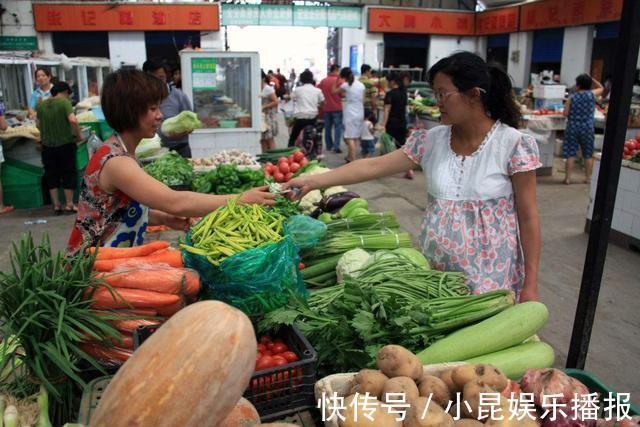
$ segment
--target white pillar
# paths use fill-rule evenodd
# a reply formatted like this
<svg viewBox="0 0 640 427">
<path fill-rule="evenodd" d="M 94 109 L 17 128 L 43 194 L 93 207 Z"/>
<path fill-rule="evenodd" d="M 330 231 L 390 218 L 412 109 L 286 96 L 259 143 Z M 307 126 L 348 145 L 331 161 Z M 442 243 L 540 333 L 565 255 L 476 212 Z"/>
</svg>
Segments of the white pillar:
<svg viewBox="0 0 640 427">
<path fill-rule="evenodd" d="M 141 31 L 130 32 L 118 31 L 110 31 L 108 35 L 110 58 L 113 69 L 119 69 L 122 64 L 131 65 L 135 65 L 140 68 L 146 59 L 146 53 L 145 34 Z"/>
<path fill-rule="evenodd" d="M 510 34 L 509 43 L 509 54 L 507 70 L 514 82 L 514 86 L 518 88 L 526 88 L 530 81 L 530 76 L 533 41 L 533 32 L 519 32 Z"/>
<path fill-rule="evenodd" d="M 575 83 L 575 78 L 579 75 L 585 73 L 590 73 L 592 56 L 594 31 L 594 27 L 590 25 L 585 26 L 571 27 L 565 28 L 564 35 L 561 65 L 561 83 L 572 87 Z"/>
<path fill-rule="evenodd" d="M 212 31 L 204 33 L 201 33 L 200 42 L 201 48 L 206 49 L 213 49 L 221 51 L 224 51 L 224 35 L 222 29 L 219 31 Z"/>
<path fill-rule="evenodd" d="M 476 39 L 476 46 L 475 53 L 479 55 L 481 57 L 486 61 L 487 57 L 487 40 L 488 42 L 487 36 L 478 36 Z"/>
<path fill-rule="evenodd" d="M 53 39 L 51 32 L 37 32 L 38 46 L 39 50 L 46 54 L 51 54 L 55 53 L 54 50 L 53 43 L 52 39 Z"/>
<path fill-rule="evenodd" d="M 476 37 L 448 36 L 433 35 L 429 37 L 429 44 L 427 68 L 430 68 L 441 59 L 445 58 L 458 51 L 463 51 L 476 52 Z"/>
</svg>

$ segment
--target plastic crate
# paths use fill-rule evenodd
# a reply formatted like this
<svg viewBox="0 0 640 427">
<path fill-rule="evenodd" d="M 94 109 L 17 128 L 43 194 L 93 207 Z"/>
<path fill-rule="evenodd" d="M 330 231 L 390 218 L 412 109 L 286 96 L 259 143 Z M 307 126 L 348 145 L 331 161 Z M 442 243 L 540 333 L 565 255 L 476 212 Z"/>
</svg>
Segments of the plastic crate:
<svg viewBox="0 0 640 427">
<path fill-rule="evenodd" d="M 311 345 L 295 326 L 283 326 L 274 334 L 270 336 L 281 340 L 301 359 L 285 366 L 271 368 L 254 374 L 251 379 L 248 389 L 244 392 L 244 397 L 254 405 L 261 417 L 262 422 L 277 420 L 291 414 L 297 413 L 309 408 L 315 408 L 314 386 L 316 381 L 316 368 L 317 354 Z"/>
<path fill-rule="evenodd" d="M 134 351 L 153 333 L 162 325 L 160 323 L 156 325 L 149 325 L 141 326 L 135 329 L 132 335 L 133 337 L 133 347 Z"/>
<path fill-rule="evenodd" d="M 601 411 L 605 404 L 604 399 L 609 397 L 610 393 L 614 399 L 618 393 L 604 384 L 601 380 L 591 373 L 578 369 L 563 369 L 567 374 L 583 383 L 588 388 L 591 393 L 598 393 L 600 396 L 600 403 Z M 629 414 L 633 416 L 640 415 L 640 407 L 630 403 Z"/>
<path fill-rule="evenodd" d="M 1 177 L 3 188 L 14 186 L 41 185 L 41 180 L 44 173 L 43 168 L 31 165 L 21 161 L 7 158 L 1 167 Z"/>
<path fill-rule="evenodd" d="M 113 376 L 104 376 L 95 379 L 88 383 L 83 392 L 78 417 L 78 423 L 88 426 L 92 414 L 95 410 L 107 386 L 111 380 Z"/>
<path fill-rule="evenodd" d="M 36 184 L 16 185 L 7 186 L 3 184 L 3 201 L 5 205 L 10 205 L 17 209 L 25 209 L 42 207 L 44 204 L 44 198 L 41 183 Z"/>
</svg>

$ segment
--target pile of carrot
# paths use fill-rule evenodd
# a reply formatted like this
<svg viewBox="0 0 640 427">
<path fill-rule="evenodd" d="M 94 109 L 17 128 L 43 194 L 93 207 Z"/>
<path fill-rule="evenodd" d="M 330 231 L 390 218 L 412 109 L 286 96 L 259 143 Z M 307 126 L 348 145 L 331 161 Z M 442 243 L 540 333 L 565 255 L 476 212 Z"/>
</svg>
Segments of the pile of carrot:
<svg viewBox="0 0 640 427">
<path fill-rule="evenodd" d="M 196 300 L 201 289 L 200 278 L 196 271 L 184 268 L 180 251 L 169 248 L 169 243 L 165 241 L 155 241 L 144 245 L 130 248 L 114 248 L 108 247 L 90 248 L 89 252 L 97 254 L 94 269 L 100 282 L 91 289 L 87 296 L 91 298 L 93 308 L 102 311 L 106 314 L 118 314 L 123 316 L 124 320 L 109 320 L 121 334 L 120 340 L 112 342 L 113 346 L 107 346 L 97 342 L 86 342 L 82 349 L 99 360 L 117 364 L 126 361 L 133 351 L 132 333 L 139 327 L 160 324 L 187 304 Z"/>
</svg>

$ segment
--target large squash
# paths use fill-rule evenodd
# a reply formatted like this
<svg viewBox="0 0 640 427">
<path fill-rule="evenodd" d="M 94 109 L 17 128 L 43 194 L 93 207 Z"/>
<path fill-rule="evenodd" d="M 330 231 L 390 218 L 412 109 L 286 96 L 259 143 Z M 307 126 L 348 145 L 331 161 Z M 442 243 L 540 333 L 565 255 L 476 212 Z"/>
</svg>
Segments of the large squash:
<svg viewBox="0 0 640 427">
<path fill-rule="evenodd" d="M 254 406 L 246 399 L 241 397 L 238 402 L 232 410 L 220 424 L 218 424 L 218 427 L 252 427 L 260 425 L 260 416 Z"/>
<path fill-rule="evenodd" d="M 257 347 L 253 327 L 249 319 L 240 311 L 218 301 L 202 301 L 187 307 L 174 315 L 138 349 L 116 374 L 104 393 L 90 423 L 90 427 L 110 427 L 125 426 L 148 427 L 196 427 L 217 426 L 227 416 L 238 401 L 247 387 L 254 368 Z"/>
</svg>

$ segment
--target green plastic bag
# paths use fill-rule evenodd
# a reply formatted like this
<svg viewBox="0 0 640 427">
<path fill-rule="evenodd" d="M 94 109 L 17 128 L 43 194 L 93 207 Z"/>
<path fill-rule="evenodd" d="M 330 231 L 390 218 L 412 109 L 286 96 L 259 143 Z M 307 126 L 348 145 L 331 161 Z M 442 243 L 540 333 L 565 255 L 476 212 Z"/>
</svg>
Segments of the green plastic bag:
<svg viewBox="0 0 640 427">
<path fill-rule="evenodd" d="M 394 138 L 384 131 L 379 138 L 379 151 L 380 155 L 384 155 L 394 151 L 397 149 Z"/>
<path fill-rule="evenodd" d="M 289 219 L 285 225 L 285 234 L 291 237 L 296 245 L 300 249 L 307 249 L 316 245 L 320 240 L 324 238 L 327 232 L 327 226 L 322 222 L 305 215 L 294 215 Z"/>
</svg>

